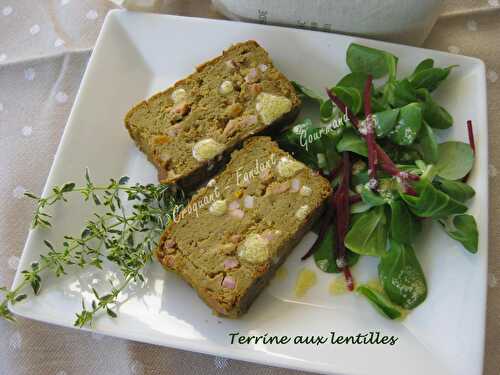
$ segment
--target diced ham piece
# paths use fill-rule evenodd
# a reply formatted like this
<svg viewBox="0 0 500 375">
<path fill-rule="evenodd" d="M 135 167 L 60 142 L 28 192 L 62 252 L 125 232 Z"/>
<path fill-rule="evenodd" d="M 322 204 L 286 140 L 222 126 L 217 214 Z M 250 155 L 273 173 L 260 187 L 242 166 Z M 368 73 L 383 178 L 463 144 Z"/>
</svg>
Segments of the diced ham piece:
<svg viewBox="0 0 500 375">
<path fill-rule="evenodd" d="M 232 216 L 238 219 L 242 219 L 244 216 L 244 211 L 243 211 L 240 209 L 233 209 L 235 210 L 230 210 L 229 213 Z"/>
<path fill-rule="evenodd" d="M 240 208 L 240 202 L 237 200 L 234 201 L 229 204 L 229 210 L 235 210 Z"/>
<path fill-rule="evenodd" d="M 167 266 L 168 267 L 172 268 L 175 264 L 175 258 L 173 256 L 167 255 L 165 258 L 166 262 L 165 262 Z"/>
<path fill-rule="evenodd" d="M 169 240 L 165 241 L 165 245 L 164 243 L 165 248 L 173 248 L 176 244 L 176 242 L 172 239 L 167 239 Z"/>
<path fill-rule="evenodd" d="M 230 259 L 226 259 L 224 262 L 224 267 L 226 270 L 231 269 L 232 269 L 239 266 L 239 261 L 235 259 L 231 258 Z"/>
<path fill-rule="evenodd" d="M 259 74 L 257 70 L 258 69 L 252 68 L 249 72 L 245 77 L 245 82 L 250 83 L 254 83 L 258 81 L 259 79 Z"/>
<path fill-rule="evenodd" d="M 273 194 L 280 194 L 286 192 L 290 187 L 290 186 L 289 182 L 281 182 L 283 183 L 276 184 L 270 187 L 270 192 Z"/>
<path fill-rule="evenodd" d="M 255 125 L 257 122 L 257 116 L 253 115 L 249 116 L 244 116 L 229 120 L 225 127 L 223 131 L 223 135 L 225 136 L 229 136 L 233 134 L 241 128 L 244 128 L 248 126 Z"/>
<path fill-rule="evenodd" d="M 225 276 L 222 282 L 222 286 L 225 288 L 229 289 L 233 289 L 236 287 L 236 283 L 233 277 L 229 276 Z"/>
</svg>

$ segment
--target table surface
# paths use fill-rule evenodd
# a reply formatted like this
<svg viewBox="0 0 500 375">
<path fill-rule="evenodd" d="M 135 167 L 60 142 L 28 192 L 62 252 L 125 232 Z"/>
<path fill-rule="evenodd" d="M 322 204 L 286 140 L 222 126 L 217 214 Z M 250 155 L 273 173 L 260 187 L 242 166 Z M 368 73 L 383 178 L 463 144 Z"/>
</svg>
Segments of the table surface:
<svg viewBox="0 0 500 375">
<path fill-rule="evenodd" d="M 23 197 L 23 191 L 41 192 L 83 73 L 105 15 L 114 5 L 105 0 L 0 0 L 0 199 L 2 210 L 0 217 L 0 236 L 3 240 L 0 249 L 0 285 L 10 285 L 16 269 L 29 226 L 33 207 L 31 202 Z M 297 374 L 301 372 L 276 368 L 117 339 L 48 325 L 22 319 L 16 325 L 0 320 L 0 335 L 6 343 L 0 353 L 0 375 L 37 374 L 169 374 Z M 497 168 L 500 168 L 500 131 L 497 127 L 500 116 L 500 39 L 500 0 L 447 0 L 442 14 L 423 47 L 478 57 L 485 62 L 487 73 L 490 159 L 490 217 L 489 279 L 485 361 L 485 375 L 497 375 L 500 362 L 500 295 L 496 280 L 500 275 L 500 256 L 496 250 L 500 242 L 500 235 L 495 228 L 500 212 L 500 179 Z M 200 17 L 221 18 L 207 0 L 164 0 L 163 12 L 167 13 Z"/>
</svg>

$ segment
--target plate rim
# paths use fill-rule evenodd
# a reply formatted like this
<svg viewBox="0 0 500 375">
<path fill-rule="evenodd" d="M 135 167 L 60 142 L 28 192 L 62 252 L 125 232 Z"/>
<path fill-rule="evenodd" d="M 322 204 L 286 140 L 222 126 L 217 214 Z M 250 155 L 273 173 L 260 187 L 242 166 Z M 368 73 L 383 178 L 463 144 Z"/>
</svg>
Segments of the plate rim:
<svg viewBox="0 0 500 375">
<path fill-rule="evenodd" d="M 95 59 L 101 46 L 101 42 L 114 20 L 124 16 L 134 15 L 145 17 L 163 18 L 167 20 L 177 20 L 210 24 L 230 23 L 235 24 L 253 24 L 259 27 L 274 29 L 294 30 L 298 33 L 306 33 L 310 34 L 321 33 L 368 43 L 405 48 L 445 56 L 452 56 L 456 59 L 468 60 L 478 66 L 481 80 L 480 87 L 480 97 L 481 110 L 485 125 L 485 134 L 483 138 L 487 140 L 489 136 L 488 107 L 486 81 L 486 69 L 484 61 L 477 57 L 453 54 L 448 52 L 361 37 L 328 32 L 273 25 L 214 19 L 163 14 L 133 12 L 122 9 L 113 9 L 108 12 L 106 16 L 84 73 L 50 168 L 41 195 L 46 195 L 51 189 L 49 182 L 53 176 L 60 156 L 61 150 L 74 124 L 75 110 L 79 105 L 82 93 L 87 83 L 91 78 Z M 193 341 L 187 342 L 174 336 L 166 336 L 164 341 L 144 337 L 120 331 L 105 332 L 87 327 L 77 328 L 71 325 L 55 321 L 55 319 L 28 314 L 18 309 L 16 305 L 9 305 L 10 309 L 16 316 L 62 327 L 82 330 L 88 332 L 95 332 L 108 336 L 199 353 L 222 356 L 227 358 L 271 366 L 287 368 L 295 370 L 313 371 L 324 374 L 334 374 L 323 365 L 311 361 L 305 362 L 296 358 L 283 359 L 273 354 L 257 352 L 253 350 L 238 350 L 231 347 L 224 347 L 224 351 L 218 351 L 210 344 L 203 344 Z M 474 166 L 481 169 L 486 181 L 479 179 L 479 183 L 485 183 L 484 187 L 486 196 L 482 198 L 485 202 L 480 207 L 485 213 L 486 220 L 479 229 L 480 240 L 483 244 L 481 250 L 485 259 L 483 278 L 483 286 L 481 293 L 484 297 L 480 325 L 481 329 L 480 336 L 482 337 L 480 351 L 481 355 L 478 369 L 482 372 L 484 368 L 485 352 L 485 338 L 487 307 L 487 290 L 489 239 L 489 219 L 490 215 L 488 165 L 479 166 Z M 28 246 L 31 237 L 34 231 L 30 228 L 22 250 L 19 265 L 26 263 L 29 251 Z M 489 160 L 489 145 L 487 141 L 481 146 L 479 159 Z M 21 271 L 22 267 L 18 266 L 12 284 L 14 288 L 22 279 Z M 336 374 L 354 375 L 354 372 L 337 372 Z"/>
</svg>

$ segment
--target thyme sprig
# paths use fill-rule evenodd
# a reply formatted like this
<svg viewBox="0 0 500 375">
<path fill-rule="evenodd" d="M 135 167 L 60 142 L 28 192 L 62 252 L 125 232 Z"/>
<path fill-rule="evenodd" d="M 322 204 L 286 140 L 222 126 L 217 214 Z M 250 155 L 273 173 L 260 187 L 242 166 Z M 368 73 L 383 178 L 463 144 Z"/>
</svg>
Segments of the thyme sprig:
<svg viewBox="0 0 500 375">
<path fill-rule="evenodd" d="M 40 256 L 38 261 L 31 264 L 30 268 L 22 271 L 23 279 L 12 291 L 5 287 L 0 287 L 0 292 L 4 295 L 0 307 L 0 317 L 12 321 L 16 320 L 8 306 L 18 303 L 27 298 L 26 290 L 30 285 L 35 295 L 39 294 L 42 283 L 42 277 L 51 273 L 57 277 L 66 276 L 68 267 L 95 267 L 102 270 L 105 259 L 118 266 L 123 280 L 116 285 L 111 282 L 111 290 L 102 296 L 92 287 L 94 298 L 91 303 L 91 308 L 87 308 L 82 298 L 82 311 L 76 314 L 75 326 L 90 325 L 100 311 L 105 311 L 110 317 L 116 317 L 116 308 L 119 303 L 121 294 L 130 283 L 145 283 L 144 267 L 150 262 L 162 231 L 172 218 L 173 210 L 185 203 L 183 192 L 175 187 L 168 185 L 140 184 L 128 185 L 129 178 L 125 176 L 117 180 L 113 179 L 106 185 L 95 185 L 86 170 L 85 177 L 85 185 L 77 187 L 72 181 L 52 188 L 52 193 L 45 197 L 39 197 L 29 192 L 24 194 L 37 202 L 32 222 L 32 228 L 44 227 L 50 229 L 52 216 L 47 212 L 48 208 L 59 202 L 66 203 L 69 193 L 79 193 L 83 200 L 101 208 L 87 220 L 82 232 L 79 236 L 66 235 L 60 246 L 56 246 L 49 241 L 43 240 L 48 252 Z"/>
</svg>

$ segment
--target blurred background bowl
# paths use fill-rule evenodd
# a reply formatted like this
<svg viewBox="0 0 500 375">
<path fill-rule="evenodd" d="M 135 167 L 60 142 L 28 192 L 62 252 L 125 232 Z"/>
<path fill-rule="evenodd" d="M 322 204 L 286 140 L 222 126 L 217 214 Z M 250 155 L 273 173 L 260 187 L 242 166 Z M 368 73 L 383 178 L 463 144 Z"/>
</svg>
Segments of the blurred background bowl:
<svg viewBox="0 0 500 375">
<path fill-rule="evenodd" d="M 440 13 L 443 1 L 439 0 L 277 0 L 211 0 L 216 10 L 231 19 L 305 28 L 324 31 L 330 31 L 407 44 L 418 45 L 422 44 L 434 25 Z"/>
</svg>

